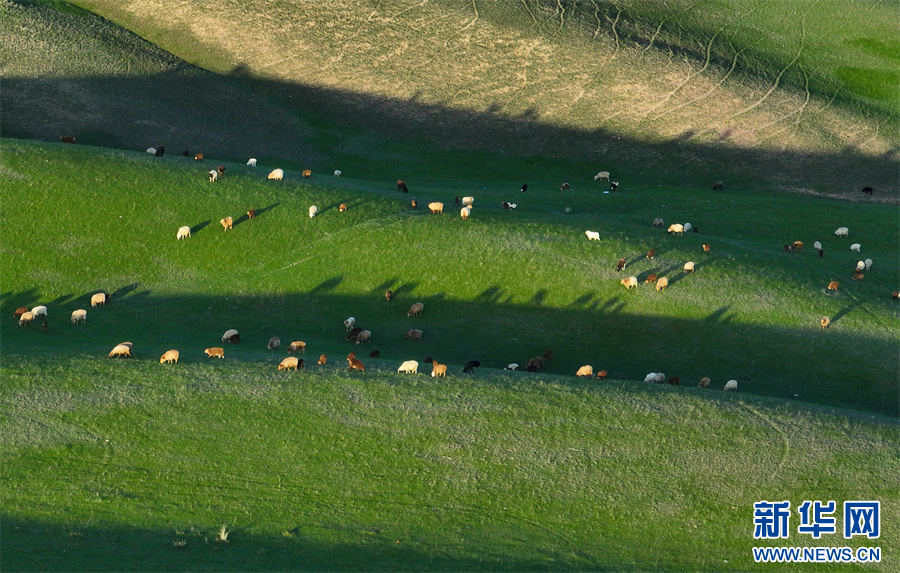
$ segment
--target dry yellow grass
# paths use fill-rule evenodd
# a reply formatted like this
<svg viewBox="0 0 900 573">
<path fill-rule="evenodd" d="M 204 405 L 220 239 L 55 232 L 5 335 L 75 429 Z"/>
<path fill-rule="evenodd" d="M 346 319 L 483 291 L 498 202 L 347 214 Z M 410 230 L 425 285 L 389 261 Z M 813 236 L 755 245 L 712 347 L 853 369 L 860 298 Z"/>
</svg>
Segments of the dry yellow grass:
<svg viewBox="0 0 900 573">
<path fill-rule="evenodd" d="M 363 2 L 358 0 L 245 2 L 226 0 L 210 5 L 182 0 L 86 0 L 80 3 L 140 31 L 148 26 L 179 33 L 158 37 L 159 45 L 185 59 L 225 74 L 238 67 L 260 77 L 383 97 L 402 103 L 412 101 L 515 118 L 522 117 L 581 130 L 601 130 L 638 135 L 649 142 L 678 141 L 706 142 L 777 151 L 853 151 L 875 156 L 894 152 L 889 138 L 874 126 L 812 94 L 784 88 L 775 77 L 770 83 L 751 84 L 729 69 L 641 45 L 618 35 L 615 19 L 599 16 L 595 30 L 566 19 L 565 7 L 523 2 L 520 10 L 524 25 L 532 18 L 534 26 L 497 24 L 490 16 L 492 3 L 466 2 Z M 427 114 L 430 107 L 406 108 Z M 802 37 L 796 48 L 798 56 L 804 48 Z M 697 45 L 700 59 L 708 46 Z"/>
</svg>

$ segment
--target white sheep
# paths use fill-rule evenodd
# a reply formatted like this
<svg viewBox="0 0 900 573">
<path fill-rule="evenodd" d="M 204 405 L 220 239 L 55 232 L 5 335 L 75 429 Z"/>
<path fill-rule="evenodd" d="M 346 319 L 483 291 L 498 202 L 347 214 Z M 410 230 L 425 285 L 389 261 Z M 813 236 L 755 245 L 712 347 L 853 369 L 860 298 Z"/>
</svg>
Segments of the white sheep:
<svg viewBox="0 0 900 573">
<path fill-rule="evenodd" d="M 594 373 L 593 374 L 593 369 L 592 365 L 584 365 L 578 369 L 575 375 L 577 377 L 592 377 Z"/>
<path fill-rule="evenodd" d="M 209 174 L 209 182 L 213 182 L 217 181 L 218 177 L 218 172 L 215 170 L 210 170 L 208 176 Z"/>
<path fill-rule="evenodd" d="M 860 252 L 861 248 L 861 244 L 857 243 L 855 243 L 850 246 L 851 253 L 852 252 Z"/>
<path fill-rule="evenodd" d="M 409 373 L 416 374 L 418 367 L 419 363 L 414 360 L 409 360 L 403 362 L 398 369 L 398 373 Z"/>
<path fill-rule="evenodd" d="M 183 226 L 178 229 L 177 235 L 177 239 L 180 240 L 186 238 L 191 238 L 191 228 L 188 226 Z"/>
<path fill-rule="evenodd" d="M 871 267 L 873 263 L 872 259 L 868 258 L 864 261 L 865 266 L 865 270 L 869 270 Z"/>
<path fill-rule="evenodd" d="M 684 223 L 683 226 L 683 232 L 689 232 L 691 231 L 693 227 L 691 223 Z"/>
<path fill-rule="evenodd" d="M 667 233 L 672 234 L 676 234 L 680 235 L 682 234 L 684 230 L 684 226 L 681 224 L 673 224 L 668 227 Z"/>
<path fill-rule="evenodd" d="M 516 363 L 510 363 L 504 368 L 505 370 L 514 371 L 518 369 L 520 364 Z"/>
<path fill-rule="evenodd" d="M 595 240 L 599 241 L 600 237 L 599 232 L 587 230 L 586 229 L 585 234 L 589 240 Z"/>
<path fill-rule="evenodd" d="M 109 297 L 106 293 L 100 292 L 92 295 L 91 300 L 91 305 L 93 309 L 99 306 L 104 306 L 108 301 Z"/>
<path fill-rule="evenodd" d="M 845 237 L 849 235 L 849 229 L 846 227 L 840 227 L 833 233 L 837 236 L 845 236 Z"/>
<path fill-rule="evenodd" d="M 466 206 L 461 208 L 460 213 L 461 217 L 463 220 L 467 220 L 470 215 L 472 210 L 472 206 Z"/>
<path fill-rule="evenodd" d="M 31 325 L 34 320 L 35 316 L 33 312 L 29 311 L 22 314 L 19 318 L 19 326 Z"/>
<path fill-rule="evenodd" d="M 342 175 L 342 171 L 340 170 L 335 170 L 333 174 L 335 178 L 336 177 L 340 177 Z"/>
<path fill-rule="evenodd" d="M 246 165 L 250 167 L 256 167 L 257 165 L 257 159 L 255 158 L 250 158 L 247 162 L 247 164 Z"/>
<path fill-rule="evenodd" d="M 644 380 L 644 382 L 649 383 L 651 383 L 655 382 L 656 378 L 656 372 L 652 372 L 647 374 Z"/>
<path fill-rule="evenodd" d="M 318 210 L 317 206 L 313 205 L 309 207 L 309 218 L 313 218 L 317 215 L 318 211 Z"/>
<path fill-rule="evenodd" d="M 36 306 L 33 308 L 31 310 L 35 318 L 42 316 L 47 317 L 47 307 L 42 305 L 40 306 Z"/>
<path fill-rule="evenodd" d="M 729 380 L 726 384 L 724 388 L 724 391 L 737 391 L 738 387 L 738 383 L 737 380 Z"/>
<path fill-rule="evenodd" d="M 866 269 L 866 265 L 864 261 L 860 260 L 856 262 L 856 271 L 859 272 Z"/>
<path fill-rule="evenodd" d="M 665 374 L 660 372 L 661 373 L 656 373 L 656 377 L 654 381 L 656 383 L 661 384 L 665 382 L 666 378 Z"/>
<path fill-rule="evenodd" d="M 367 343 L 371 342 L 371 330 L 363 330 L 357 335 L 356 340 L 356 344 L 359 345 L 363 343 Z"/>
<path fill-rule="evenodd" d="M 602 171 L 597 173 L 594 177 L 594 181 L 601 180 L 609 181 L 610 176 L 610 172 L 606 171 Z"/>
<path fill-rule="evenodd" d="M 150 147 L 146 149 L 146 151 L 148 154 L 155 155 L 156 153 L 156 148 Z"/>
<path fill-rule="evenodd" d="M 822 244 L 820 241 L 815 241 L 813 245 L 813 246 L 816 250 L 820 251 L 823 249 Z"/>
<path fill-rule="evenodd" d="M 469 207 L 473 206 L 474 201 L 474 197 L 468 196 L 461 198 L 461 205 L 464 207 Z"/>
<path fill-rule="evenodd" d="M 626 287 L 629 290 L 638 286 L 638 281 L 636 277 L 633 276 L 620 280 L 620 283 Z"/>
<path fill-rule="evenodd" d="M 692 274 L 694 271 L 695 264 L 693 261 L 689 261 L 684 264 L 683 271 L 685 273 L 691 272 Z"/>
<path fill-rule="evenodd" d="M 71 316 L 71 320 L 72 324 L 85 323 L 87 313 L 85 309 L 79 309 L 72 312 Z"/>
<path fill-rule="evenodd" d="M 229 342 L 231 343 L 238 342 L 240 339 L 238 331 L 235 329 L 229 329 L 223 334 L 222 339 L 223 342 Z"/>
<path fill-rule="evenodd" d="M 347 331 L 349 331 L 353 329 L 356 323 L 356 321 L 355 317 L 351 316 L 344 321 L 344 324 Z"/>
<path fill-rule="evenodd" d="M 268 174 L 267 178 L 270 180 L 278 180 L 278 181 L 282 180 L 284 175 L 284 171 L 283 170 L 279 168 L 274 170 Z"/>
</svg>

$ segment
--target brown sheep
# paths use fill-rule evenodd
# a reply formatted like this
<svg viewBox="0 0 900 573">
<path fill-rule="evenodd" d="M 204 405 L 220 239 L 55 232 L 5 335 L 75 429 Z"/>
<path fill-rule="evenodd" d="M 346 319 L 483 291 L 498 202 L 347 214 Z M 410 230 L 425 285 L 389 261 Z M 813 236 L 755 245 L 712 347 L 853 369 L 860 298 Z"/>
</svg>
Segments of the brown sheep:
<svg viewBox="0 0 900 573">
<path fill-rule="evenodd" d="M 423 333 L 420 329 L 409 329 L 407 333 L 404 336 L 404 338 L 413 340 L 421 342 Z"/>
<path fill-rule="evenodd" d="M 403 180 L 397 180 L 397 187 L 398 191 L 400 191 L 404 193 L 408 193 L 408 188 L 406 184 Z"/>
<path fill-rule="evenodd" d="M 720 191 L 724 189 L 724 184 L 722 181 L 718 181 L 714 184 L 713 189 L 715 191 Z"/>
<path fill-rule="evenodd" d="M 710 245 L 708 244 L 703 244 L 702 246 L 703 252 L 710 252 Z"/>
<path fill-rule="evenodd" d="M 570 184 L 567 182 L 565 182 L 561 184 L 560 189 L 562 191 L 566 191 L 570 189 Z"/>
<path fill-rule="evenodd" d="M 28 307 L 18 307 L 14 313 L 14 318 L 18 318 L 22 316 L 25 313 L 29 311 Z"/>
<path fill-rule="evenodd" d="M 650 273 L 645 280 L 646 283 L 654 283 L 658 280 L 658 275 L 654 273 Z"/>
<path fill-rule="evenodd" d="M 341 203 L 339 206 L 339 212 L 343 212 L 347 211 L 347 204 L 345 203 Z"/>
<path fill-rule="evenodd" d="M 618 272 L 622 271 L 625 267 L 627 263 L 627 262 L 625 258 L 620 258 L 617 263 L 616 267 L 616 271 Z"/>
<path fill-rule="evenodd" d="M 543 367 L 545 360 L 546 359 L 542 356 L 531 358 L 524 369 L 528 372 L 535 372 L 539 370 Z"/>
<path fill-rule="evenodd" d="M 303 178 L 311 178 L 311 175 L 312 173 L 310 169 L 305 169 L 307 170 L 303 170 L 301 174 Z"/>
<path fill-rule="evenodd" d="M 863 280 L 865 275 L 862 273 L 857 273 L 853 275 L 852 280 L 857 281 L 861 281 Z"/>
<path fill-rule="evenodd" d="M 179 351 L 174 349 L 166 351 L 160 358 L 160 363 L 177 363 L 179 356 Z"/>
<path fill-rule="evenodd" d="M 376 359 L 380 358 L 380 350 L 372 350 L 369 355 L 370 358 Z"/>
<path fill-rule="evenodd" d="M 655 218 L 652 224 L 652 227 L 656 228 L 660 228 L 664 227 L 664 220 L 661 218 Z"/>
<path fill-rule="evenodd" d="M 213 347 L 205 349 L 204 353 L 211 358 L 216 357 L 214 358 L 224 359 L 224 349 L 221 347 Z"/>
<path fill-rule="evenodd" d="M 680 385 L 680 377 L 674 376 L 668 380 L 668 384 L 677 386 Z"/>
<path fill-rule="evenodd" d="M 417 302 L 412 305 L 408 311 L 407 315 L 408 317 L 417 316 L 421 316 L 424 306 L 422 302 Z"/>
<path fill-rule="evenodd" d="M 300 351 L 301 353 L 305 355 L 306 342 L 302 341 L 295 341 L 291 342 L 288 348 L 288 353 L 292 353 L 296 351 Z"/>
<path fill-rule="evenodd" d="M 418 204 L 416 200 L 414 198 L 411 202 L 411 207 L 415 209 L 417 209 Z"/>
<path fill-rule="evenodd" d="M 699 388 L 708 388 L 710 384 L 710 378 L 708 377 L 703 377 L 700 381 L 698 385 Z"/>
<path fill-rule="evenodd" d="M 197 161 L 202 161 L 204 158 L 204 154 L 202 153 L 197 153 L 196 155 L 195 153 L 194 160 Z"/>
<path fill-rule="evenodd" d="M 651 260 L 655 258 L 655 251 L 656 250 L 652 249 L 648 251 L 646 255 L 646 259 Z"/>
<path fill-rule="evenodd" d="M 827 287 L 827 290 L 832 291 L 837 291 L 839 286 L 839 285 L 838 281 L 830 281 Z"/>
<path fill-rule="evenodd" d="M 433 368 L 431 375 L 433 377 L 446 377 L 447 365 L 443 364 L 439 364 L 438 362 L 434 361 L 432 362 Z"/>
<path fill-rule="evenodd" d="M 279 371 L 283 370 L 287 370 L 294 369 L 295 371 L 299 369 L 299 365 L 300 361 L 297 357 L 285 357 L 279 365 L 278 368 Z"/>
<path fill-rule="evenodd" d="M 789 245 L 784 246 L 786 252 L 798 251 L 802 251 L 804 245 L 802 241 L 796 241 Z"/>
<path fill-rule="evenodd" d="M 893 291 L 892 294 L 892 299 L 896 301 L 899 300 L 900 300 L 900 292 L 897 291 Z"/>
<path fill-rule="evenodd" d="M 600 370 L 596 375 L 597 380 L 598 379 L 603 380 L 607 377 L 608 374 L 606 370 Z"/>
<path fill-rule="evenodd" d="M 356 356 L 348 356 L 347 361 L 348 361 L 350 371 L 354 370 L 365 371 L 365 367 L 363 363 L 359 360 L 354 357 Z"/>
<path fill-rule="evenodd" d="M 353 327 L 347 335 L 346 338 L 347 341 L 355 341 L 357 337 L 363 330 L 361 327 Z"/>
<path fill-rule="evenodd" d="M 217 171 L 220 176 L 225 174 L 226 168 L 224 165 L 220 165 L 217 167 Z"/>
<path fill-rule="evenodd" d="M 229 329 L 223 334 L 222 339 L 223 342 L 227 342 L 232 344 L 236 344 L 240 342 L 240 335 L 236 329 Z"/>
<path fill-rule="evenodd" d="M 247 213 L 248 219 L 254 219 L 256 215 L 255 211 L 254 209 L 250 209 Z"/>
<path fill-rule="evenodd" d="M 274 350 L 279 348 L 281 342 L 279 337 L 275 336 L 272 336 L 268 342 L 267 347 L 268 350 Z"/>
<path fill-rule="evenodd" d="M 394 294 L 392 290 L 388 289 L 385 293 L 385 298 L 387 302 L 390 302 L 392 299 Z"/>
<path fill-rule="evenodd" d="M 220 224 L 224 227 L 224 232 L 233 228 L 233 217 L 232 219 L 231 215 L 220 220 Z"/>
<path fill-rule="evenodd" d="M 59 140 L 64 143 L 74 144 L 76 142 L 76 138 L 73 136 L 68 136 L 64 135 L 59 137 Z"/>
<path fill-rule="evenodd" d="M 327 355 L 325 354 L 321 354 L 317 362 L 318 365 L 325 365 L 327 362 Z"/>
<path fill-rule="evenodd" d="M 830 324 L 831 320 L 827 317 L 822 317 L 819 322 L 823 330 L 827 328 Z"/>
<path fill-rule="evenodd" d="M 43 321 L 42 324 L 42 332 L 45 333 L 49 333 L 50 331 L 49 326 L 47 321 Z"/>
</svg>

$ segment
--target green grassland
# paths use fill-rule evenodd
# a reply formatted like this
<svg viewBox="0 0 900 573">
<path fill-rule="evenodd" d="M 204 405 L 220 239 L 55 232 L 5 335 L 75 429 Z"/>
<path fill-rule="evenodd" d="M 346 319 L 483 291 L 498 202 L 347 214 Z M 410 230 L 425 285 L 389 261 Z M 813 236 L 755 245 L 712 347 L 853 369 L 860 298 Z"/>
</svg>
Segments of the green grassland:
<svg viewBox="0 0 900 573">
<path fill-rule="evenodd" d="M 3 121 L 0 125 L 0 568 L 6 571 L 490 570 L 773 571 L 751 559 L 753 545 L 882 547 L 880 564 L 793 565 L 799 571 L 891 571 L 896 569 L 900 430 L 900 305 L 890 297 L 900 286 L 897 123 L 894 7 L 882 2 L 425 2 L 326 2 L 204 3 L 0 1 Z M 881 539 L 804 536 L 793 527 L 789 540 L 753 540 L 753 503 L 763 500 L 881 500 Z M 292 340 L 307 342 L 303 371 L 276 370 Z M 17 326 L 14 309 L 47 305 L 47 325 Z M 351 315 L 373 334 L 370 345 L 348 343 L 343 320 Z M 539 373 L 503 371 L 549 350 L 554 354 Z M 691 222 L 700 231 L 675 237 L 650 225 Z M 106 353 L 125 339 L 134 343 L 134 360 L 111 360 Z M 644 384 L 648 371 L 681 377 L 681 386 Z M 453 197 L 475 196 L 473 215 L 463 222 Z M 574 378 L 584 363 L 609 372 L 606 380 Z M 446 379 L 432 379 L 426 355 L 450 366 Z M 850 280 L 857 259 L 874 260 L 863 281 Z M 591 178 L 600 168 L 613 170 L 619 190 Z M 345 358 L 352 350 L 365 362 L 366 372 L 349 372 Z M 643 281 L 651 272 L 670 278 L 664 293 Z M 159 356 L 173 347 L 181 352 L 179 364 L 159 365 Z M 395 372 L 409 358 L 421 362 L 416 376 Z M 98 290 L 112 294 L 106 307 L 88 306 Z M 204 348 L 225 346 L 224 360 L 207 359 Z M 230 327 L 242 333 L 239 345 L 220 341 Z M 142 151 L 159 143 L 169 150 L 160 159 Z M 184 149 L 206 153 L 203 163 L 178 155 Z M 287 170 L 284 182 L 265 179 L 276 166 Z M 70 312 L 84 308 L 86 324 L 70 324 Z M 781 246 L 799 239 L 807 248 L 787 254 Z M 421 343 L 403 338 L 410 327 L 424 331 Z M 75 134 L 80 146 L 55 143 L 61 134 Z M 211 184 L 206 173 L 220 164 L 226 174 Z M 406 317 L 410 304 L 425 304 L 422 317 Z M 641 284 L 629 292 L 619 282 L 632 274 Z M 444 214 L 428 213 L 429 201 L 444 201 Z M 282 338 L 282 350 L 265 349 L 271 335 Z M 721 391 L 728 379 L 739 380 L 739 393 Z M 469 359 L 482 362 L 471 375 L 460 371 Z M 191 239 L 174 237 L 183 224 L 192 227 Z M 877 187 L 872 199 L 858 193 L 863 184 Z M 217 222 L 228 215 L 236 222 L 229 232 Z"/>
<path fill-rule="evenodd" d="M 558 190 L 536 181 L 511 213 L 498 204 L 511 193 L 467 179 L 403 195 L 387 183 L 288 172 L 283 182 L 264 180 L 269 168 L 227 164 L 225 177 L 210 185 L 205 165 L 183 158 L 7 140 L 3 142 L 2 303 L 4 438 L 4 568 L 41 570 L 476 569 L 751 570 L 752 502 L 767 498 L 882 499 L 884 524 L 896 519 L 896 306 L 888 295 L 898 270 L 890 255 L 900 241 L 886 206 L 805 197 L 649 187 L 604 194 L 597 189 Z M 264 349 L 271 335 L 307 341 L 307 367 L 297 374 L 276 371 L 284 353 Z M 673 279 L 668 291 L 623 289 L 613 263 L 624 254 L 635 277 L 659 270 Z M 396 374 L 398 362 L 431 354 L 451 368 L 447 379 Z M 669 215 L 675 200 L 689 208 L 669 217 L 694 222 L 703 232 L 676 238 L 648 225 L 655 215 Z M 878 263 L 860 284 L 848 280 L 852 238 Z M 50 331 L 16 325 L 13 308 L 47 304 Z M 218 364 L 202 354 L 229 328 L 239 328 L 243 337 Z M 549 349 L 555 353 L 543 373 L 501 372 L 506 362 L 522 362 Z M 359 347 L 345 341 L 343 319 L 351 315 L 373 332 L 373 343 Z M 790 239 L 823 240 L 827 256 L 782 251 L 785 233 Z M 465 223 L 449 205 L 465 189 L 477 196 L 473 217 Z M 640 382 L 649 370 L 683 377 L 684 387 L 657 386 Z M 585 362 L 611 373 L 607 381 L 575 379 L 571 374 Z M 109 348 L 126 339 L 135 343 L 134 361 L 106 359 Z M 448 203 L 442 216 L 409 207 L 410 197 Z M 358 350 L 368 371 L 348 375 L 343 357 Z M 91 309 L 88 297 L 99 289 L 113 293 L 109 306 Z M 171 347 L 181 351 L 179 365 L 159 365 L 158 356 Z M 87 324 L 71 325 L 67 318 L 75 308 L 88 308 Z M 422 318 L 408 318 L 405 311 L 414 300 L 426 302 Z M 426 332 L 421 344 L 402 338 L 410 326 Z M 838 239 L 830 233 L 840 223 L 851 227 L 851 239 Z M 720 391 L 728 378 L 739 378 L 739 395 Z M 469 358 L 483 363 L 472 376 L 459 371 Z M 175 229 L 192 225 L 193 237 L 177 242 Z M 683 277 L 679 267 L 691 258 L 698 272 Z M 214 539 L 223 522 L 231 533 L 227 544 Z M 695 388 L 704 374 L 714 378 L 710 391 Z M 837 294 L 823 289 L 832 277 L 843 281 Z M 217 221 L 230 214 L 235 228 L 225 233 Z M 820 314 L 835 319 L 827 332 L 817 326 Z M 583 229 L 599 229 L 602 241 L 587 241 Z M 251 207 L 260 213 L 253 221 L 238 216 Z M 330 356 L 325 367 L 313 363 L 321 352 Z M 391 303 L 382 298 L 386 287 L 398 293 Z M 366 359 L 369 349 L 381 349 L 381 359 Z M 313 220 L 306 213 L 310 203 L 321 209 Z"/>
</svg>

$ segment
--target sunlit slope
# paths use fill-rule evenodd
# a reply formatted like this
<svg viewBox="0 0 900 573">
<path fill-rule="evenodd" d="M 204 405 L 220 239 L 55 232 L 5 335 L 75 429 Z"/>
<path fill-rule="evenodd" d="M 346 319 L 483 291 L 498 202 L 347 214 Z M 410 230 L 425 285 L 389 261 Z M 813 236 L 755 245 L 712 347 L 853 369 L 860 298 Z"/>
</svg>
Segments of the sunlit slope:
<svg viewBox="0 0 900 573">
<path fill-rule="evenodd" d="M 122 339 L 142 343 L 141 357 L 157 356 L 177 343 L 189 360 L 204 360 L 203 348 L 221 345 L 221 334 L 231 327 L 242 331 L 242 344 L 228 350 L 238 360 L 266 360 L 269 336 L 308 342 L 311 358 L 323 352 L 343 359 L 348 351 L 378 349 L 389 362 L 430 355 L 459 369 L 469 360 L 480 360 L 484 368 L 501 368 L 553 350 L 546 372 L 569 376 L 586 363 L 619 379 L 642 380 L 648 372 L 663 372 L 695 387 L 701 377 L 710 376 L 719 390 L 728 379 L 739 379 L 742 391 L 896 414 L 898 306 L 890 299 L 898 278 L 896 213 L 890 207 L 766 193 L 753 194 L 647 187 L 605 195 L 589 191 L 519 193 L 517 211 L 503 211 L 498 204 L 509 194 L 479 184 L 473 216 L 464 222 L 452 202 L 457 189 L 436 187 L 405 195 L 384 184 L 314 174 L 308 181 L 289 170 L 285 182 L 266 181 L 269 164 L 255 169 L 228 162 L 225 177 L 210 185 L 204 166 L 184 157 L 156 158 L 138 152 L 118 153 L 53 144 L 34 145 L 6 140 L 4 144 L 3 288 L 3 343 L 5 352 L 74 352 L 102 357 Z M 15 325 L 12 310 L 41 303 L 51 307 L 53 335 Z M 344 319 L 350 315 L 372 332 L 373 344 L 359 347 L 345 341 Z M 691 221 L 701 232 L 678 237 L 649 225 L 661 213 L 670 221 Z M 849 280 L 857 258 L 873 258 L 874 264 L 863 282 Z M 103 309 L 88 309 L 89 295 L 100 290 L 112 293 L 112 304 Z M 422 204 L 439 199 L 447 206 L 442 216 L 409 206 L 413 196 Z M 669 278 L 670 286 L 661 293 L 644 281 L 652 273 Z M 88 307 L 87 326 L 68 324 L 70 312 Z M 803 253 L 784 253 L 785 240 L 803 240 L 808 246 Z M 417 300 L 426 303 L 422 318 L 407 317 L 407 308 Z M 639 288 L 627 292 L 619 281 L 630 274 L 638 278 Z M 179 242 L 174 236 L 181 225 L 193 227 L 193 237 Z M 403 338 L 409 328 L 424 330 L 421 344 Z M 851 227 L 851 237 L 837 239 L 832 231 L 841 224 Z M 218 221 L 227 215 L 236 219 L 234 229 L 225 232 Z M 826 256 L 819 259 L 810 245 L 822 240 Z M 601 241 L 587 241 L 585 228 L 601 232 Z M 864 244 L 861 255 L 848 250 L 853 240 Z M 818 326 L 822 315 L 833 319 L 828 331 Z M 629 262 L 623 273 L 614 270 L 620 256 Z M 824 290 L 831 279 L 841 282 L 838 292 Z M 693 275 L 681 271 L 686 261 L 696 262 Z M 389 288 L 397 294 L 389 304 L 382 295 Z M 308 218 L 309 205 L 319 207 L 319 216 Z M 258 215 L 251 221 L 243 214 L 252 207 Z"/>
<path fill-rule="evenodd" d="M 305 109 L 315 109 L 339 120 L 408 137 L 429 133 L 444 144 L 487 147 L 513 153 L 581 159 L 623 175 L 710 184 L 719 178 L 770 189 L 788 188 L 857 194 L 864 185 L 896 193 L 898 117 L 895 24 L 898 10 L 888 3 L 804 2 L 676 2 L 661 6 L 655 2 L 403 2 L 270 2 L 252 7 L 236 1 L 218 3 L 215 12 L 194 3 L 83 1 L 79 3 L 110 17 L 175 54 L 210 70 L 255 78 Z"/>
</svg>

